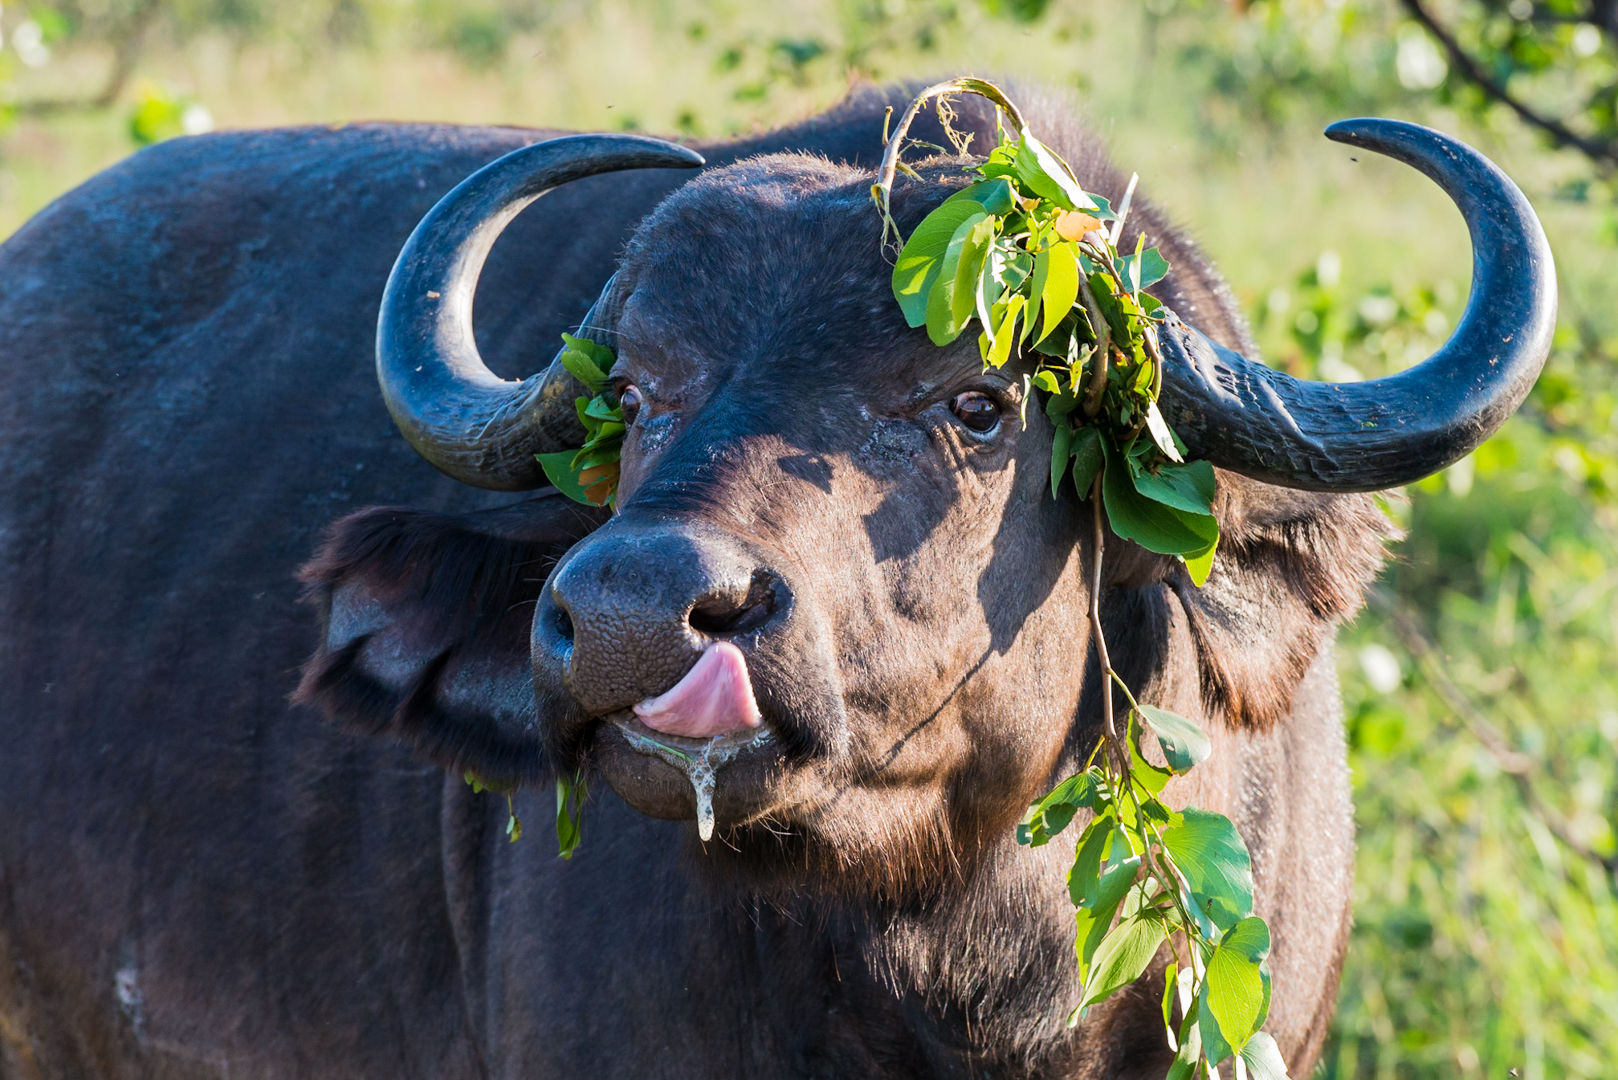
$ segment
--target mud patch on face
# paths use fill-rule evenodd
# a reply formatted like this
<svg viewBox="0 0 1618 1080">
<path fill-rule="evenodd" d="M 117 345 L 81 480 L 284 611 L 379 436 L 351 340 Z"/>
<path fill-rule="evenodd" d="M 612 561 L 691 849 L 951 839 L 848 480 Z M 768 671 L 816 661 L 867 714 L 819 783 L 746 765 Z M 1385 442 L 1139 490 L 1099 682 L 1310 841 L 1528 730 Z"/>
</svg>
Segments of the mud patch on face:
<svg viewBox="0 0 1618 1080">
<path fill-rule="evenodd" d="M 863 466 L 877 468 L 890 468 L 908 463 L 916 456 L 926 451 L 928 444 L 926 435 L 909 422 L 879 419 L 874 422 L 871 433 L 855 454 L 856 458 Z"/>
</svg>

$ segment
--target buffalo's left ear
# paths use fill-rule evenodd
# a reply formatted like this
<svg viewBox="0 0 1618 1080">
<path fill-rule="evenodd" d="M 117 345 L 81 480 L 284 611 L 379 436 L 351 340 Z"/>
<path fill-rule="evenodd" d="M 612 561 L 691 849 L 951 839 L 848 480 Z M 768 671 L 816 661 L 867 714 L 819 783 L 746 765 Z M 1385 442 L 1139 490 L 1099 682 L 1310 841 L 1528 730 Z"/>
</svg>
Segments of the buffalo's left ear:
<svg viewBox="0 0 1618 1080">
<path fill-rule="evenodd" d="M 332 720 L 355 732 L 395 737 L 437 763 L 499 781 L 535 780 L 546 772 L 546 762 L 531 681 L 529 651 L 530 621 L 544 581 L 557 559 L 608 515 L 552 496 L 463 517 L 388 506 L 360 511 L 335 523 L 321 548 L 301 572 L 307 598 L 321 609 L 323 627 L 322 643 L 306 664 L 294 701 L 318 708 Z"/>
<path fill-rule="evenodd" d="M 1197 649 L 1204 704 L 1211 714 L 1225 713 L 1236 727 L 1263 731 L 1291 717 L 1294 693 L 1343 620 L 1353 616 L 1385 559 L 1385 544 L 1401 535 L 1368 495 L 1331 495 L 1283 490 L 1221 471 L 1221 536 L 1214 572 L 1204 587 L 1196 588 L 1182 570 L 1172 579 Z"/>
</svg>

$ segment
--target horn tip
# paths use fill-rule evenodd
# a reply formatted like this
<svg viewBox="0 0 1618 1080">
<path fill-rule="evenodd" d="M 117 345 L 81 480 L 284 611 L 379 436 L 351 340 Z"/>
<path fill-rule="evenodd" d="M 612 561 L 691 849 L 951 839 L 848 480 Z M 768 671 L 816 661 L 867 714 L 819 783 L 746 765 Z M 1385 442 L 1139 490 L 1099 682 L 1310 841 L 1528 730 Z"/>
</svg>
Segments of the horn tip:
<svg viewBox="0 0 1618 1080">
<path fill-rule="evenodd" d="M 1336 121 L 1325 128 L 1323 133 L 1325 137 L 1335 142 L 1352 145 L 1363 145 L 1368 137 L 1374 137 L 1378 128 L 1384 128 L 1389 125 L 1401 125 L 1403 122 L 1374 117 L 1357 117 Z"/>
</svg>

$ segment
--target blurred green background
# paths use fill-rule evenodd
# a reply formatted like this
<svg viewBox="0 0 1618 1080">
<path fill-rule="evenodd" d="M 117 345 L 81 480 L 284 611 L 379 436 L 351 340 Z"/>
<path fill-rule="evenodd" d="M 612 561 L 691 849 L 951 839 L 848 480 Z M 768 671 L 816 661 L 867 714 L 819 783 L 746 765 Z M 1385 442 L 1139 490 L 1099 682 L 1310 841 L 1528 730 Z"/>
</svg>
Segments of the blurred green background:
<svg viewBox="0 0 1618 1080">
<path fill-rule="evenodd" d="M 1249 4 L 1203 0 L 847 0 L 202 0 L 71 0 L 4 7 L 0 27 L 0 235 L 8 234 L 55 196 L 146 143 L 213 128 L 391 118 L 723 136 L 800 117 L 839 98 L 852 82 L 969 73 L 1042 81 L 1068 93 L 1148 192 L 1199 238 L 1233 284 L 1272 363 L 1301 375 L 1345 379 L 1394 371 L 1424 357 L 1457 319 L 1469 287 L 1469 245 L 1457 214 L 1439 190 L 1407 168 L 1325 142 L 1318 129 L 1341 116 L 1371 113 L 1421 120 L 1471 140 L 1516 177 L 1542 215 L 1560 266 L 1562 294 L 1556 352 L 1525 410 L 1475 455 L 1387 503 L 1408 530 L 1366 612 L 1340 643 L 1360 839 L 1355 927 L 1325 1077 L 1593 1077 L 1618 1075 L 1618 904 L 1615 899 L 1618 714 L 1615 367 L 1618 356 L 1618 12 L 1609 0 L 1263 0 Z"/>
</svg>

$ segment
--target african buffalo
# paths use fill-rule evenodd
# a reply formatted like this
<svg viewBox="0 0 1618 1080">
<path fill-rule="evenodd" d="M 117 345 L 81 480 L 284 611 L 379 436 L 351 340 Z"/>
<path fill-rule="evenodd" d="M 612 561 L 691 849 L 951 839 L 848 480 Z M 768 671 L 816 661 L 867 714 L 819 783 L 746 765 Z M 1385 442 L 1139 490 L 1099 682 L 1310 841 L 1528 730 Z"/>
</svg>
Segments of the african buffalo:
<svg viewBox="0 0 1618 1080">
<path fill-rule="evenodd" d="M 692 153 L 651 139 L 376 124 L 209 135 L 149 148 L 55 202 L 0 248 L 0 613 L 0 1077 L 1162 1077 L 1170 1055 L 1158 1016 L 1160 970 L 1066 1028 L 1077 994 L 1063 844 L 1019 849 L 1012 825 L 1098 738 L 1099 695 L 1090 645 L 1087 516 L 1071 490 L 1050 496 L 1050 426 L 1022 401 L 1020 370 L 984 373 L 971 341 L 938 349 L 895 306 L 870 192 L 889 95 L 867 91 L 802 125 Z M 1336 137 L 1415 164 L 1457 200 L 1477 250 L 1472 299 L 1452 341 L 1420 368 L 1368 384 L 1299 384 L 1238 356 L 1252 346 L 1230 293 L 1188 240 L 1138 201 L 1123 246 L 1143 228 L 1175 267 L 1157 294 L 1184 319 L 1166 332 L 1165 411 L 1193 451 L 1219 465 L 1222 543 L 1207 587 L 1194 588 L 1179 562 L 1112 540 L 1101 603 L 1113 658 L 1134 688 L 1211 729 L 1215 754 L 1167 794 L 1232 816 L 1253 852 L 1260 910 L 1273 928 L 1274 1005 L 1267 1027 L 1301 1078 L 1324 1040 L 1348 929 L 1353 830 L 1331 642 L 1379 566 L 1390 527 L 1364 492 L 1413 480 L 1457 459 L 1504 421 L 1538 374 L 1554 318 L 1554 270 L 1538 222 L 1511 182 L 1466 147 L 1412 125 L 1362 120 Z M 619 356 L 612 378 L 632 414 L 616 513 L 579 507 L 543 487 L 533 454 L 578 444 L 571 376 L 538 368 L 578 322 Z M 631 742 L 643 732 L 739 732 L 766 731 L 718 770 L 713 840 L 699 841 L 686 777 Z M 1060 107 L 1037 106 L 1030 122 L 1095 191 L 1118 196 L 1121 176 Z M 549 838 L 552 774 L 594 771 L 579 855 L 563 863 Z M 894 215 L 906 231 L 964 181 L 958 161 L 936 159 L 894 188 Z M 465 771 L 516 782 L 529 837 L 507 843 L 505 801 L 463 783 Z M 960 105 L 981 149 L 994 136 L 989 112 Z M 525 201 L 568 180 L 504 230 Z"/>
</svg>

